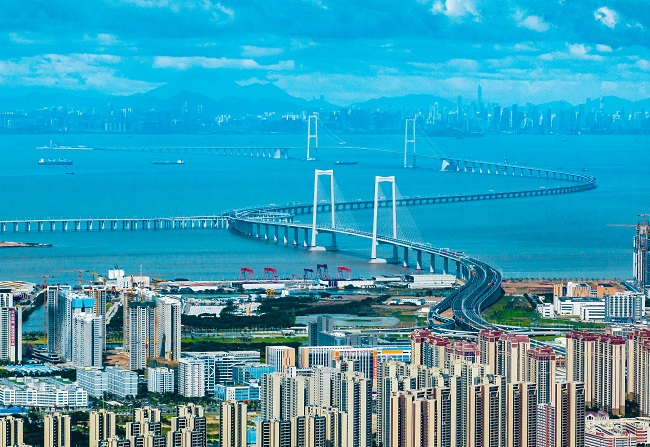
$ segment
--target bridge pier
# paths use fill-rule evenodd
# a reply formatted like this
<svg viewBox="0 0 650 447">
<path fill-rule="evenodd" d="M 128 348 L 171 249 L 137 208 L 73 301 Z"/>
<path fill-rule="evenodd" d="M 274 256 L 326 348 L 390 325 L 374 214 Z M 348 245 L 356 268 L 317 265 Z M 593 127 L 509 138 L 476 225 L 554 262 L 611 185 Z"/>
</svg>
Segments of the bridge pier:
<svg viewBox="0 0 650 447">
<path fill-rule="evenodd" d="M 50 224 L 50 231 L 55 231 L 56 229 L 56 223 L 53 221 L 51 221 Z"/>
<path fill-rule="evenodd" d="M 416 270 L 422 270 L 422 251 L 420 250 L 416 250 Z"/>
<path fill-rule="evenodd" d="M 456 261 L 456 277 L 458 278 L 462 278 L 461 273 L 461 265 L 460 261 Z"/>
<path fill-rule="evenodd" d="M 62 231 L 67 232 L 68 230 L 69 222 L 67 221 L 63 221 L 62 226 Z"/>
<path fill-rule="evenodd" d="M 30 232 L 31 230 L 31 222 L 27 221 L 26 223 L 25 221 L 25 230 L 26 232 Z"/>
<path fill-rule="evenodd" d="M 332 232 L 331 235 L 331 246 L 326 248 L 328 249 L 326 250 L 333 251 L 338 251 L 338 249 L 336 237 L 336 233 Z"/>
<path fill-rule="evenodd" d="M 288 244 L 289 231 L 289 227 L 288 226 L 284 226 L 284 231 L 283 244 L 286 245 Z"/>
<path fill-rule="evenodd" d="M 297 227 L 295 229 L 294 227 L 293 245 L 295 246 L 299 245 L 298 238 L 299 240 L 299 231 Z"/>
<path fill-rule="evenodd" d="M 113 231 L 117 230 L 117 221 L 113 220 L 110 223 L 110 227 L 112 232 Z"/>
<path fill-rule="evenodd" d="M 435 274 L 435 266 L 436 260 L 435 255 L 436 254 L 432 253 L 430 255 L 430 273 Z"/>
<path fill-rule="evenodd" d="M 447 274 L 449 270 L 449 258 L 445 257 L 443 259 L 443 274 Z"/>
<path fill-rule="evenodd" d="M 92 231 L 93 227 L 93 222 L 91 221 L 87 221 L 86 224 L 86 230 L 88 231 Z"/>
<path fill-rule="evenodd" d="M 40 221 L 36 224 L 38 225 L 38 230 L 39 232 L 43 231 L 44 227 L 44 222 Z"/>
<path fill-rule="evenodd" d="M 254 232 L 254 237 L 259 239 L 260 238 L 261 228 L 261 224 L 257 223 L 255 223 L 253 228 Z"/>
<path fill-rule="evenodd" d="M 2 222 L 0 226 L 0 230 L 2 233 L 6 232 L 6 223 L 4 222 Z"/>
<path fill-rule="evenodd" d="M 309 231 L 306 227 L 304 230 L 303 247 L 305 247 L 305 248 L 309 246 L 308 244 L 309 238 Z"/>
<path fill-rule="evenodd" d="M 80 221 L 74 221 L 74 230 L 76 231 L 80 231 Z"/>
<path fill-rule="evenodd" d="M 276 244 L 279 240 L 279 228 L 276 224 L 276 226 L 274 226 L 274 241 Z"/>
<path fill-rule="evenodd" d="M 407 247 L 403 247 L 403 262 L 402 267 L 404 268 L 408 268 L 409 264 L 409 254 L 408 249 Z"/>
<path fill-rule="evenodd" d="M 99 229 L 100 231 L 104 231 L 105 229 L 105 222 L 104 220 L 100 220 L 99 223 Z"/>
</svg>

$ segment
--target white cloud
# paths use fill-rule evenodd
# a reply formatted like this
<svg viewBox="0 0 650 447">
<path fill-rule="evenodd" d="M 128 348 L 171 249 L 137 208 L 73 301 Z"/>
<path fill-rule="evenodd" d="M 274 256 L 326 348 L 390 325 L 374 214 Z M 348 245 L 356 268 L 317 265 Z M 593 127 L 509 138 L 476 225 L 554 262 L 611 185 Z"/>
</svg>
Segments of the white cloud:
<svg viewBox="0 0 650 447">
<path fill-rule="evenodd" d="M 567 50 L 566 52 L 558 51 L 550 53 L 546 53 L 539 56 L 540 59 L 545 61 L 562 60 L 581 60 L 602 61 L 604 56 L 598 55 L 590 54 L 591 47 L 581 44 L 572 44 L 566 43 Z"/>
<path fill-rule="evenodd" d="M 242 46 L 242 55 L 246 57 L 262 57 L 278 55 L 283 52 L 283 48 L 271 47 L 244 46 Z"/>
<path fill-rule="evenodd" d="M 594 11 L 594 18 L 601 23 L 606 26 L 613 29 L 617 25 L 619 21 L 619 16 L 617 12 L 605 6 L 599 8 Z"/>
<path fill-rule="evenodd" d="M 539 32 L 543 32 L 547 31 L 551 26 L 543 20 L 540 16 L 534 15 L 527 15 L 523 10 L 517 9 L 513 15 L 513 17 L 518 27 L 522 27 L 534 31 Z"/>
<path fill-rule="evenodd" d="M 43 39 L 37 39 L 31 38 L 26 35 L 20 34 L 14 32 L 8 33 L 9 41 L 19 44 L 28 45 L 44 43 L 46 41 Z"/>
<path fill-rule="evenodd" d="M 611 46 L 601 44 L 597 44 L 596 47 L 596 48 L 599 52 L 608 53 L 613 52 L 613 50 Z"/>
<path fill-rule="evenodd" d="M 261 65 L 253 59 L 234 59 L 222 57 L 223 58 L 211 58 L 199 56 L 182 57 L 162 56 L 155 56 L 153 64 L 153 68 L 169 68 L 179 70 L 185 70 L 196 67 L 210 69 L 229 69 L 252 70 L 293 70 L 295 66 L 294 60 L 280 61 L 276 64 L 266 65 Z"/>
<path fill-rule="evenodd" d="M 449 17 L 456 18 L 461 18 L 470 15 L 477 19 L 479 18 L 479 14 L 475 0 L 435 0 L 431 9 L 432 14 L 443 14 Z"/>
<path fill-rule="evenodd" d="M 111 55 L 93 54 L 46 54 L 36 56 L 5 60 L 0 60 L 0 84 L 12 86 L 43 86 L 61 88 L 73 90 L 96 90 L 111 94 L 124 95 L 148 91 L 160 84 L 125 78 L 118 73 L 114 66 L 122 61 L 121 57 Z"/>
</svg>

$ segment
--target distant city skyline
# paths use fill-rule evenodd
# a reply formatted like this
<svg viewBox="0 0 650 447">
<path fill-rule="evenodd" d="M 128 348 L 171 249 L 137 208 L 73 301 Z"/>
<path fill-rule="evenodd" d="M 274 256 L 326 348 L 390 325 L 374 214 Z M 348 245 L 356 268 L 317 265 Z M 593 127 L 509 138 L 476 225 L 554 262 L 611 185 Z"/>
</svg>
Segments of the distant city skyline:
<svg viewBox="0 0 650 447">
<path fill-rule="evenodd" d="M 643 5 L 640 1 L 576 2 L 457 0 L 414 0 L 406 2 L 381 1 L 363 5 L 336 0 L 289 0 L 280 7 L 258 2 L 200 0 L 36 1 L 25 4 L 15 3 L 6 5 L 1 23 L 0 93 L 23 87 L 43 87 L 124 95 L 147 92 L 187 74 L 199 75 L 218 83 L 225 78 L 241 84 L 271 83 L 304 100 L 322 96 L 336 105 L 347 105 L 377 97 L 410 94 L 475 97 L 477 84 L 483 85 L 483 101 L 505 103 L 524 102 L 541 103 L 561 99 L 577 105 L 589 97 L 613 95 L 634 101 L 650 97 L 650 55 L 648 33 L 650 16 L 641 13 Z"/>
</svg>

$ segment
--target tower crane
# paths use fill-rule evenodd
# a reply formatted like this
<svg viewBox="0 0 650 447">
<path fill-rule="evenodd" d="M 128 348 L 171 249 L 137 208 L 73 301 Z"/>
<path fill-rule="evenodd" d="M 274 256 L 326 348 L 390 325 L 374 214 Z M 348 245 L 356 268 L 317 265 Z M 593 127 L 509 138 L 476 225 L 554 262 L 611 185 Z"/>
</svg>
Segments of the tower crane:
<svg viewBox="0 0 650 447">
<path fill-rule="evenodd" d="M 90 272 L 87 270 L 76 269 L 72 269 L 70 270 L 56 270 L 56 272 L 68 272 L 68 273 L 72 272 L 76 272 L 78 275 L 78 287 L 80 291 L 82 289 L 83 277 L 83 273 Z"/>
</svg>

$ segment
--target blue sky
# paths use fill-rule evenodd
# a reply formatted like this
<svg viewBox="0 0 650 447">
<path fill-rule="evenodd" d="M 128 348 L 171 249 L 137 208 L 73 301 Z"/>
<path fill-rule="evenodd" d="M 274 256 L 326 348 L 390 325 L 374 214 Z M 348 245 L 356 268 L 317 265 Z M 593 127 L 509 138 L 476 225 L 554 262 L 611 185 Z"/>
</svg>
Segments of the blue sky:
<svg viewBox="0 0 650 447">
<path fill-rule="evenodd" d="M 650 97 L 650 3 L 646 0 L 393 0 L 268 0 L 34 0 L 5 2 L 0 20 L 0 87 L 45 86 L 123 95 L 148 91 L 189 70 L 233 79 L 241 83 L 272 82 L 294 95 L 308 99 L 322 95 L 331 102 L 344 105 L 376 97 L 421 93 L 453 98 L 457 95 L 475 97 L 477 84 L 482 84 L 484 100 L 504 103 L 564 99 L 576 104 L 588 97 L 615 95 L 634 100 Z"/>
</svg>

